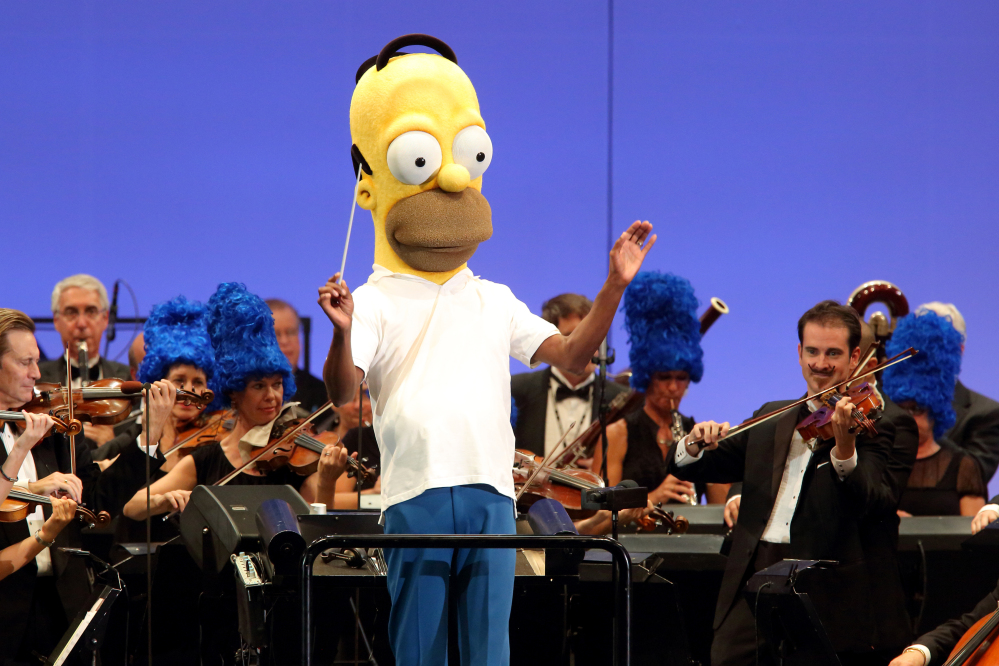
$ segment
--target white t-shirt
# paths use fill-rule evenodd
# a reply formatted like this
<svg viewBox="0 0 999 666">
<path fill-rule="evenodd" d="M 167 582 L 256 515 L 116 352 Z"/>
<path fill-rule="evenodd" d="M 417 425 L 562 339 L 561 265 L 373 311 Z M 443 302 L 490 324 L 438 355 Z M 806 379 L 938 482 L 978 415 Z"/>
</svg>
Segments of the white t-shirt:
<svg viewBox="0 0 999 666">
<path fill-rule="evenodd" d="M 353 292 L 354 308 L 351 342 L 354 365 L 364 371 L 370 391 L 376 436 L 380 449 L 382 510 L 434 488 L 485 483 L 513 499 L 514 436 L 510 422 L 511 400 L 509 356 L 528 364 L 541 343 L 559 330 L 533 313 L 505 286 L 479 279 L 466 268 L 441 286 L 415 276 L 394 273 L 376 264 L 367 283 Z"/>
</svg>

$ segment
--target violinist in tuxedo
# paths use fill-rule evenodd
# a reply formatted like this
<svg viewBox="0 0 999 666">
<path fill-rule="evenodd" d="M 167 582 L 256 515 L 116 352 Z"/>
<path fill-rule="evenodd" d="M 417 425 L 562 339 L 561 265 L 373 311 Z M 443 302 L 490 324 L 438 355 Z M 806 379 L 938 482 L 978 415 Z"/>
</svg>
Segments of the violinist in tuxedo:
<svg viewBox="0 0 999 666">
<path fill-rule="evenodd" d="M 571 443 L 599 418 L 599 380 L 594 363 L 590 363 L 581 375 L 550 366 L 538 371 L 513 375 L 511 379 L 511 393 L 517 409 L 517 419 L 514 430 L 517 448 L 531 451 L 538 455 L 547 455 L 563 438 L 571 424 L 575 422 L 573 430 L 563 441 L 563 447 Z M 592 308 L 592 301 L 583 295 L 567 293 L 552 297 L 542 305 L 542 318 L 557 327 L 563 336 L 570 335 Z M 604 404 L 628 389 L 608 380 L 604 388 Z"/>
<path fill-rule="evenodd" d="M 100 356 L 100 345 L 109 321 L 109 302 L 106 287 L 97 279 L 87 274 L 78 274 L 66 278 L 57 283 L 52 291 L 51 304 L 55 328 L 60 335 L 64 350 L 69 350 L 73 387 L 81 386 L 81 375 L 85 375 L 88 382 L 111 377 L 127 380 L 131 377 L 128 366 Z M 55 359 L 39 363 L 40 381 L 46 383 L 66 384 L 66 367 L 64 359 L 61 355 Z M 111 440 L 115 434 L 112 426 L 91 425 L 86 429 L 91 448 L 97 448 Z M 79 349 L 81 342 L 86 342 L 88 350 L 88 368 L 85 373 L 78 368 Z"/>
<path fill-rule="evenodd" d="M 5 664 L 29 663 L 32 651 L 48 654 L 90 593 L 90 583 L 85 562 L 46 545 L 36 557 L 0 582 L 0 655 L 6 659 Z M 9 422 L 0 425 L 0 469 L 10 484 L 35 494 L 54 497 L 65 496 L 95 511 L 101 510 L 104 503 L 103 491 L 98 482 L 100 471 L 91 459 L 89 449 L 78 436 L 75 450 L 76 474 L 71 473 L 69 440 L 65 435 L 51 434 L 24 451 L 21 431 Z M 0 308 L 0 410 L 16 410 L 31 400 L 35 382 L 40 374 L 38 364 L 39 354 L 32 320 L 20 311 Z M 34 534 L 44 537 L 47 512 L 39 507 L 23 521 L 0 524 L 0 550 L 23 542 Z M 60 546 L 78 546 L 80 525 L 73 521 L 54 541 Z"/>
<path fill-rule="evenodd" d="M 820 619 L 843 664 L 884 664 L 901 650 L 910 637 L 896 555 L 898 520 L 896 512 L 904 482 L 915 458 L 919 439 L 913 418 L 886 400 L 884 410 L 891 415 L 877 422 L 877 435 L 851 432 L 853 404 L 845 398 L 836 403 L 832 424 L 835 435 L 831 440 L 805 439 L 795 427 L 819 406 L 814 399 L 728 439 L 729 424 L 710 421 L 696 424 L 690 434 L 674 446 L 669 457 L 669 471 L 683 480 L 710 482 L 744 482 L 739 517 L 716 608 L 711 662 L 715 666 L 757 663 L 756 621 L 742 592 L 748 579 L 754 573 L 786 558 L 834 560 L 839 563 L 833 570 L 835 604 L 816 604 Z M 807 311 L 798 322 L 798 358 L 809 396 L 816 396 L 848 378 L 860 360 L 861 325 L 855 310 L 825 300 Z M 755 414 L 762 416 L 793 401 L 775 401 L 764 404 Z M 761 664 L 770 658 L 767 650 L 760 651 Z"/>
</svg>

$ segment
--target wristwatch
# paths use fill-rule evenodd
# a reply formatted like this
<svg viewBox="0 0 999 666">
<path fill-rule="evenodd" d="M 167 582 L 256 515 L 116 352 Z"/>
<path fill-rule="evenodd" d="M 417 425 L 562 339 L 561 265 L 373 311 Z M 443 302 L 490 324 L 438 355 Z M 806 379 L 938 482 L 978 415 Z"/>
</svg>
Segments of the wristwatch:
<svg viewBox="0 0 999 666">
<path fill-rule="evenodd" d="M 53 540 L 52 542 L 46 541 L 41 537 L 41 529 L 37 529 L 34 533 L 34 537 L 37 542 L 45 547 L 51 547 L 55 545 L 55 543 Z"/>
</svg>

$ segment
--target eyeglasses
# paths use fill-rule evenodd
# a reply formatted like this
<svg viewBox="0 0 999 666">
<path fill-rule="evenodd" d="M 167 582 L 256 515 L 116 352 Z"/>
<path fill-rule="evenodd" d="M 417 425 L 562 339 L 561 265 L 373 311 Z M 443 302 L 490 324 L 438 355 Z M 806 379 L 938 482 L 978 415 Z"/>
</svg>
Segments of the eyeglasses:
<svg viewBox="0 0 999 666">
<path fill-rule="evenodd" d="M 61 318 L 71 323 L 76 321 L 81 315 L 81 312 L 75 308 L 69 307 L 61 312 L 55 313 Z M 106 310 L 91 306 L 89 306 L 83 311 L 82 316 L 89 321 L 96 321 Z"/>
</svg>

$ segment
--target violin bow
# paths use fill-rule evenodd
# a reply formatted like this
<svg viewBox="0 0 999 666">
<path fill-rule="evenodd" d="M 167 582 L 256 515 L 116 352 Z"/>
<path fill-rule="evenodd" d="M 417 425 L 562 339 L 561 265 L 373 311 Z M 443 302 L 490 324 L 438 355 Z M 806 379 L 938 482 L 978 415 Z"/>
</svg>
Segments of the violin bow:
<svg viewBox="0 0 999 666">
<path fill-rule="evenodd" d="M 344 279 L 344 274 L 350 239 L 353 221 L 356 208 L 356 201 L 362 175 L 362 168 L 359 163 L 357 178 L 355 183 L 354 192 L 348 226 L 340 273 L 340 282 L 342 283 Z"/>
<path fill-rule="evenodd" d="M 524 493 L 530 486 L 539 473 L 545 468 L 555 454 L 559 452 L 559 448 L 566 438 L 574 429 L 577 422 L 573 421 L 552 450 L 532 472 L 516 496 L 516 501 L 519 501 Z"/>
<path fill-rule="evenodd" d="M 742 432 L 779 416 L 794 408 L 817 397 L 813 395 L 805 397 L 793 402 L 786 406 L 764 415 L 747 420 L 730 429 L 726 435 L 717 441 L 721 442 Z M 824 394 L 834 391 L 855 381 L 872 375 L 891 366 L 909 359 L 920 352 L 911 347 L 906 350 L 887 360 L 868 371 L 850 378 L 822 392 Z M 698 445 L 698 449 L 703 449 L 705 445 L 702 439 L 688 444 Z"/>
<path fill-rule="evenodd" d="M 74 404 L 72 392 L 72 381 L 69 350 L 68 346 L 65 351 L 66 365 L 66 382 L 68 414 L 66 421 L 71 423 L 74 419 Z M 68 433 L 69 445 L 70 473 L 75 477 L 77 472 L 76 466 L 75 433 Z M 83 371 L 81 368 L 81 389 L 83 386 Z"/>
</svg>

